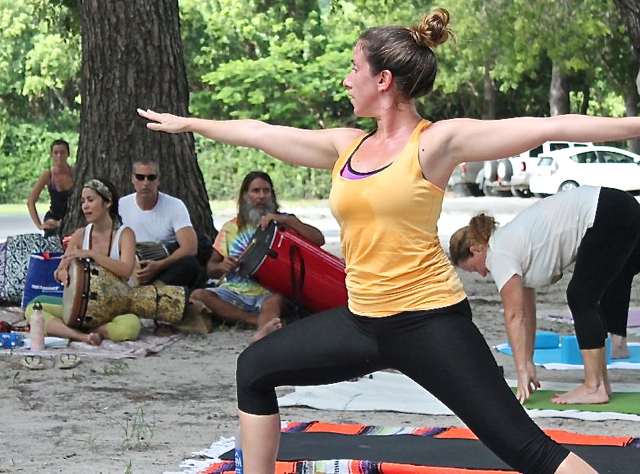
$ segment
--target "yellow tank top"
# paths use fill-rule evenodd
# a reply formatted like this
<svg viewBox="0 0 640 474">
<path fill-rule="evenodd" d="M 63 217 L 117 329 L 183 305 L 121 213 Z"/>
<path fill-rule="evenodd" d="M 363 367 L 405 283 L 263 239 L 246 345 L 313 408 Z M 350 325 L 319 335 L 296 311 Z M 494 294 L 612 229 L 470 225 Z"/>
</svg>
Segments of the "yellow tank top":
<svg viewBox="0 0 640 474">
<path fill-rule="evenodd" d="M 419 158 L 419 143 L 421 134 L 431 123 L 423 119 L 418 125 L 400 154 L 393 163 L 378 173 L 356 180 L 344 179 L 340 173 L 350 157 L 366 137 L 356 140 L 338 159 L 333 169 L 329 205 L 341 228 L 341 244 L 346 266 L 346 280 L 349 309 L 356 314 L 373 317 L 389 316 L 404 311 L 437 309 L 455 304 L 466 298 L 461 281 L 443 249 L 437 235 L 437 221 L 441 213 L 444 191 L 423 178 Z"/>
</svg>

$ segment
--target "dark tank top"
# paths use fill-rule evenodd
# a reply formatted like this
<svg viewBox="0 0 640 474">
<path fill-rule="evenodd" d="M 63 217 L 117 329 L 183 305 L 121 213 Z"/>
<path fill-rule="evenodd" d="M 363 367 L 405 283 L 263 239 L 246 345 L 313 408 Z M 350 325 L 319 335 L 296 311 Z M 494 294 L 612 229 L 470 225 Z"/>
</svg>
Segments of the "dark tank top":
<svg viewBox="0 0 640 474">
<path fill-rule="evenodd" d="M 50 218 L 57 220 L 61 220 L 64 216 L 66 212 L 67 202 L 69 197 L 71 193 L 71 189 L 64 191 L 59 191 L 56 187 L 52 177 L 48 187 L 48 191 L 50 196 L 50 208 L 48 213 Z"/>
</svg>

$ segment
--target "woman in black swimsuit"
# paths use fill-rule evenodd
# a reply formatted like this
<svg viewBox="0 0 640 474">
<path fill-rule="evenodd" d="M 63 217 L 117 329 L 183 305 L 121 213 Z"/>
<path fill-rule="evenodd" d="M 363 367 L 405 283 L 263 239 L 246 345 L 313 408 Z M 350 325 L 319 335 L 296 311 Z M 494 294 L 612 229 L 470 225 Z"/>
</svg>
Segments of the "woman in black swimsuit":
<svg viewBox="0 0 640 474">
<path fill-rule="evenodd" d="M 34 186 L 28 198 L 27 205 L 33 222 L 39 230 L 43 230 L 45 237 L 58 234 L 64 216 L 66 212 L 67 202 L 73 184 L 74 174 L 74 168 L 67 163 L 71 149 L 65 140 L 55 140 L 51 146 L 51 158 L 54 165 L 49 169 L 44 171 Z M 36 208 L 36 204 L 45 185 L 47 187 L 50 197 L 50 207 L 46 214 L 43 221 L 41 221 Z"/>
</svg>

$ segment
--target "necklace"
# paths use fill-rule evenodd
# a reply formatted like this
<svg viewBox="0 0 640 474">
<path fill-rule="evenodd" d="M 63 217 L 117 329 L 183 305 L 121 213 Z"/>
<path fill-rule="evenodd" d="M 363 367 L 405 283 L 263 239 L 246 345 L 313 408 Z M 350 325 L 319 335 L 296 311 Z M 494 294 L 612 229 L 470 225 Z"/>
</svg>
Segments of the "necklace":
<svg viewBox="0 0 640 474">
<path fill-rule="evenodd" d="M 114 227 L 112 223 L 111 229 L 109 235 L 109 241 L 107 253 L 107 257 L 111 257 L 110 256 L 112 248 L 113 238 Z M 94 225 L 92 225 L 90 229 L 89 242 L 89 250 L 91 250 L 92 249 Z"/>
</svg>

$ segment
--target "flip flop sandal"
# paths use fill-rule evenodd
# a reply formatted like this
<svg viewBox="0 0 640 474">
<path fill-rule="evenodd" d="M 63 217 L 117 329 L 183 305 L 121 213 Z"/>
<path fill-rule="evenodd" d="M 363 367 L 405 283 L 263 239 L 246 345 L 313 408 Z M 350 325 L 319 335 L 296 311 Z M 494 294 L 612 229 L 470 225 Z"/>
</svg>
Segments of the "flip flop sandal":
<svg viewBox="0 0 640 474">
<path fill-rule="evenodd" d="M 59 357 L 58 369 L 72 369 L 79 365 L 81 361 L 76 354 L 61 354 Z"/>
<path fill-rule="evenodd" d="M 45 369 L 45 366 L 40 355 L 27 355 L 21 360 L 21 364 L 26 368 L 30 370 L 40 370 Z"/>
</svg>

